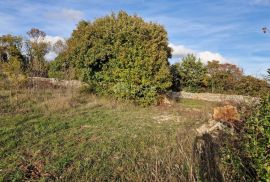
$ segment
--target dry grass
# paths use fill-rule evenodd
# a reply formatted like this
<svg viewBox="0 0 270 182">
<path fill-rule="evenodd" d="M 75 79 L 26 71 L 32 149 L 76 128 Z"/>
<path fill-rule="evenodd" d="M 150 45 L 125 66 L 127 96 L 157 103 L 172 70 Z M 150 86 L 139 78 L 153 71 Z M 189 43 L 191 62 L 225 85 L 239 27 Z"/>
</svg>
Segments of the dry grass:
<svg viewBox="0 0 270 182">
<path fill-rule="evenodd" d="M 41 88 L 37 86 L 13 91 L 1 91 L 0 142 L 1 146 L 0 153 L 0 180 L 42 180 L 71 181 L 195 181 L 200 179 L 200 171 L 198 163 L 194 157 L 194 143 L 196 136 L 196 128 L 209 119 L 211 110 L 214 104 L 206 102 L 184 100 L 179 103 L 175 103 L 173 107 L 155 106 L 145 108 L 133 105 L 133 104 L 104 97 L 98 97 L 94 95 L 64 88 L 55 88 L 44 84 Z"/>
</svg>

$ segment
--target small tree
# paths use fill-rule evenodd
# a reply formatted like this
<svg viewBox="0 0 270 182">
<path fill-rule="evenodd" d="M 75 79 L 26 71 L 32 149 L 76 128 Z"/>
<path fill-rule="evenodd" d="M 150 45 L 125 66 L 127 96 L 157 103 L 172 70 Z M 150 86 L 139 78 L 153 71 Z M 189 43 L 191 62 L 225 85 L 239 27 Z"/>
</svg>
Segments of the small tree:
<svg viewBox="0 0 270 182">
<path fill-rule="evenodd" d="M 44 56 L 48 53 L 49 47 L 48 43 L 44 41 L 46 34 L 46 33 L 38 29 L 34 28 L 31 29 L 31 30 L 27 32 L 29 39 L 26 44 L 27 48 L 27 51 L 30 64 L 29 71 L 29 75 L 32 76 L 38 76 L 45 77 L 47 76 L 48 66 L 46 61 L 45 60 Z"/>
<path fill-rule="evenodd" d="M 185 90 L 195 92 L 195 91 L 199 91 L 206 87 L 207 83 L 206 82 L 206 68 L 203 64 L 200 59 L 198 59 L 193 55 L 192 54 L 185 57 L 184 57 L 179 65 L 179 71 L 182 85 Z"/>
</svg>

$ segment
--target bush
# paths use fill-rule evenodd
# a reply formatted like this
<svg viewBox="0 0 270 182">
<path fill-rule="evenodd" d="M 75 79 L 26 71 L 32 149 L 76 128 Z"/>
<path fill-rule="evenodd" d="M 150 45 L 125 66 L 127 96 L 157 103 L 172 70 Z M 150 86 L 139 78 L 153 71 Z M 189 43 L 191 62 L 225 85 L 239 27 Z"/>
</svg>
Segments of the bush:
<svg viewBox="0 0 270 182">
<path fill-rule="evenodd" d="M 246 130 L 245 137 L 246 139 L 245 150 L 248 155 L 248 156 L 252 161 L 252 165 L 255 170 L 256 170 L 258 178 L 261 181 L 266 181 L 270 180 L 270 96 L 267 96 L 262 102 L 259 108 L 249 120 L 247 121 L 246 126 Z"/>
<path fill-rule="evenodd" d="M 270 96 L 267 96 L 255 110 L 246 122 L 241 130 L 232 135 L 227 133 L 223 136 L 222 141 L 223 145 L 222 150 L 222 160 L 225 165 L 226 170 L 225 171 L 226 177 L 233 181 L 269 181 L 270 177 Z"/>
<path fill-rule="evenodd" d="M 143 19 L 136 16 L 130 16 L 121 10 L 117 15 L 113 14 L 96 20 L 92 22 L 83 21 L 79 23 L 77 29 L 73 32 L 72 36 L 67 42 L 67 50 L 60 54 L 56 59 L 56 63 L 52 63 L 50 75 L 58 75 L 63 76 L 67 72 L 73 72 L 73 79 L 79 79 L 87 82 L 94 88 L 96 93 L 108 95 L 113 95 L 118 98 L 125 99 L 130 99 L 135 101 L 140 104 L 147 105 L 155 102 L 158 94 L 167 90 L 171 85 L 171 78 L 168 59 L 171 55 L 171 50 L 168 46 L 168 42 L 167 33 L 162 26 L 152 23 L 146 23 Z"/>
<path fill-rule="evenodd" d="M 270 93 L 270 85 L 264 80 L 258 79 L 254 77 L 250 76 L 244 76 L 237 82 L 236 86 L 236 90 L 237 94 L 243 95 L 256 96 L 254 97 L 263 96 L 267 94 Z"/>
<path fill-rule="evenodd" d="M 20 61 L 16 58 L 12 57 L 13 58 L 10 58 L 9 62 L 4 63 L 0 64 L 0 73 L 1 71 L 0 78 L 0 86 L 5 87 L 9 87 L 18 88 L 22 86 L 26 83 L 27 79 L 26 75 L 25 74 L 22 70 L 22 66 Z"/>
</svg>

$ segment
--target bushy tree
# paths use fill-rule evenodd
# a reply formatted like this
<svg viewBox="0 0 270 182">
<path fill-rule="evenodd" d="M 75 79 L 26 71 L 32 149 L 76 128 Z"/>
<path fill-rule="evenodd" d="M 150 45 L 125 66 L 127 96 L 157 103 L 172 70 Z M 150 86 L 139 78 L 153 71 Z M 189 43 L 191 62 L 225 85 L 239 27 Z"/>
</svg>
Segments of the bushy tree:
<svg viewBox="0 0 270 182">
<path fill-rule="evenodd" d="M 9 60 L 15 58 L 22 63 L 22 66 L 25 66 L 26 66 L 27 62 L 25 58 L 22 54 L 22 37 L 9 35 L 2 35 L 4 36 L 0 36 L 0 63 L 9 62 Z"/>
<path fill-rule="evenodd" d="M 194 92 L 199 91 L 206 87 L 207 84 L 206 79 L 206 68 L 203 64 L 200 59 L 197 59 L 194 55 L 190 54 L 192 55 L 188 55 L 182 59 L 181 64 L 180 62 L 179 67 L 178 69 L 180 74 L 182 87 L 185 89 L 185 90 Z"/>
<path fill-rule="evenodd" d="M 210 77 L 209 78 L 209 85 L 211 89 L 212 92 L 217 92 L 221 93 L 225 92 L 230 92 L 235 93 L 235 88 L 237 84 L 242 77 L 243 76 L 243 72 L 242 69 L 233 64 L 226 63 L 224 64 L 219 63 L 219 61 L 218 61 L 212 60 L 214 61 L 208 62 L 207 67 L 207 71 Z"/>
<path fill-rule="evenodd" d="M 22 38 L 18 36 L 6 35 L 4 35 L 0 37 L 0 83 L 1 87 L 11 85 L 16 87 L 19 86 L 26 80 L 25 71 L 27 68 L 27 60 L 22 54 Z"/>
<path fill-rule="evenodd" d="M 67 42 L 67 50 L 60 54 L 56 59 L 52 66 L 53 72 L 60 72 L 59 76 L 64 74 L 67 69 L 72 74 L 73 78 L 81 79 L 89 83 L 97 93 L 106 94 L 111 94 L 119 98 L 129 99 L 134 100 L 142 104 L 149 104 L 154 102 L 158 93 L 163 92 L 171 86 L 171 80 L 168 59 L 171 55 L 171 50 L 168 46 L 168 40 L 166 31 L 163 26 L 153 23 L 148 23 L 138 16 L 130 16 L 126 13 L 122 11 L 116 14 L 97 19 L 93 22 L 81 21 L 73 32 L 71 37 Z"/>
</svg>

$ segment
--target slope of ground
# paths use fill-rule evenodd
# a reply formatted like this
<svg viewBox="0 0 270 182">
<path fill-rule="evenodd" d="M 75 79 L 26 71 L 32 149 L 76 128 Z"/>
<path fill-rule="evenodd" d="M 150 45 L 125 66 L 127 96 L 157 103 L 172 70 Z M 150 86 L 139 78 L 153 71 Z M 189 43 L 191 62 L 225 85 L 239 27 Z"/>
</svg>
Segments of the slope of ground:
<svg viewBox="0 0 270 182">
<path fill-rule="evenodd" d="M 213 104 L 208 102 L 189 100 L 183 100 L 171 107 L 154 107 L 144 108 L 127 103 L 99 97 L 69 89 L 36 87 L 36 88 L 23 89 L 16 91 L 4 90 L 0 91 L 0 181 L 43 180 L 82 181 L 157 181 L 193 181 L 196 173 L 192 156 L 192 143 L 196 134 L 194 129 L 209 118 L 209 113 L 212 109 Z"/>
</svg>

